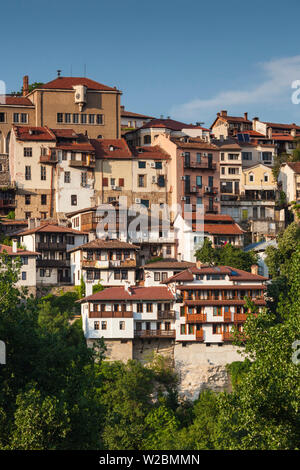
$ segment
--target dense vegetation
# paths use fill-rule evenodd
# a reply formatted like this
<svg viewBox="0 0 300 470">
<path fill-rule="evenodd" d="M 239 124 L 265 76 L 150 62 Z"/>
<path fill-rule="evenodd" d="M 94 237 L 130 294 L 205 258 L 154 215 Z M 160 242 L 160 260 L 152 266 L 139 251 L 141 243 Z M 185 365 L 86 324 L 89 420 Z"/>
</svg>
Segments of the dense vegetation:
<svg viewBox="0 0 300 470">
<path fill-rule="evenodd" d="M 25 297 L 15 286 L 18 276 L 19 264 L 2 255 L 0 261 L 0 337 L 7 345 L 7 364 L 0 366 L 0 449 L 154 449 L 158 450 L 241 449 L 299 449 L 300 435 L 300 365 L 292 361 L 294 340 L 300 340 L 300 246 L 291 239 L 293 246 L 287 253 L 288 244 L 279 242 L 278 252 L 270 254 L 269 262 L 275 258 L 274 274 L 285 277 L 272 310 L 248 319 L 245 326 L 247 340 L 245 349 L 250 361 L 229 365 L 233 386 L 233 393 L 215 393 L 204 390 L 193 404 L 179 398 L 177 390 L 177 378 L 164 359 L 157 356 L 147 368 L 136 361 L 110 363 L 103 360 L 105 349 L 103 343 L 98 350 L 87 349 L 79 321 L 69 322 L 76 310 L 75 301 L 79 294 L 70 294 L 57 297 L 49 295 L 39 300 Z"/>
<path fill-rule="evenodd" d="M 208 238 L 204 238 L 204 242 L 202 247 L 196 251 L 195 255 L 197 259 L 203 263 L 211 265 L 222 266 L 222 265 L 244 270 L 251 272 L 251 266 L 257 263 L 258 258 L 255 252 L 252 251 L 246 252 L 239 248 L 232 245 L 228 243 L 222 247 L 213 248 L 212 243 Z"/>
</svg>

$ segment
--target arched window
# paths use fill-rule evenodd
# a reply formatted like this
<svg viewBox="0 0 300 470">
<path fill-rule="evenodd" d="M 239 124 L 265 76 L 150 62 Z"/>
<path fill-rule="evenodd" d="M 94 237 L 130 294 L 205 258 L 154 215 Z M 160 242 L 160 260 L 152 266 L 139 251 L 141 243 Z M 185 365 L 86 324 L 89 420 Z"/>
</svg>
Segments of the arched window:
<svg viewBox="0 0 300 470">
<path fill-rule="evenodd" d="M 254 174 L 253 173 L 249 173 L 249 182 L 254 182 Z"/>
<path fill-rule="evenodd" d="M 98 135 L 97 137 L 98 139 L 102 139 L 104 137 L 102 135 Z"/>
</svg>

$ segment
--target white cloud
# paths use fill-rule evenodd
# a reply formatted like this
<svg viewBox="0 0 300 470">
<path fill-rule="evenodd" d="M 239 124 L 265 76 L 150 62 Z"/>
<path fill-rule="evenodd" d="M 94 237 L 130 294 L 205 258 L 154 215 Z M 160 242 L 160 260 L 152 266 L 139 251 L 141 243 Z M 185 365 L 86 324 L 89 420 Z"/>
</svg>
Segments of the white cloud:
<svg viewBox="0 0 300 470">
<path fill-rule="evenodd" d="M 230 107 L 239 106 L 244 110 L 246 105 L 253 105 L 258 104 L 260 107 L 265 104 L 269 104 L 275 101 L 284 100 L 291 103 L 291 99 L 287 101 L 287 97 L 292 95 L 292 91 L 291 86 L 293 81 L 300 79 L 300 55 L 296 56 L 278 59 L 258 64 L 262 70 L 265 78 L 262 82 L 251 89 L 245 90 L 233 90 L 223 91 L 208 99 L 196 99 L 180 105 L 174 106 L 171 111 L 171 115 L 178 118 L 194 120 L 209 115 L 214 114 L 222 109 L 230 109 Z"/>
</svg>

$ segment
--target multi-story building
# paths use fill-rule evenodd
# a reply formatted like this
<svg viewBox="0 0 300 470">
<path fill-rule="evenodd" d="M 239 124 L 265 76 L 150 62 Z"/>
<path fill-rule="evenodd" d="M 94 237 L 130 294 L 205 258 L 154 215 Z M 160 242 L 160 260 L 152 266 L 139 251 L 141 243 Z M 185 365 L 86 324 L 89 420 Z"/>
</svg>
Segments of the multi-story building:
<svg viewBox="0 0 300 470">
<path fill-rule="evenodd" d="M 240 189 L 242 170 L 242 166 L 241 147 L 236 143 L 234 139 L 227 139 L 226 141 L 214 139 L 213 142 L 219 148 L 220 154 L 220 194 L 221 204 L 222 206 L 222 201 L 228 199 L 228 195 L 230 198 L 237 197 L 240 193 Z"/>
<path fill-rule="evenodd" d="M 195 210 L 196 206 L 203 204 L 205 213 L 218 213 L 220 210 L 220 197 L 219 152 L 218 147 L 201 139 L 184 136 L 179 139 L 171 138 L 161 135 L 154 142 L 165 150 L 171 157 L 169 165 L 169 173 L 168 177 L 170 196 L 170 201 L 172 205 L 179 204 L 183 209 L 186 204 L 192 204 L 192 210 Z"/>
<path fill-rule="evenodd" d="M 287 162 L 281 166 L 278 178 L 278 182 L 282 190 L 286 194 L 287 202 L 289 203 L 294 201 L 299 203 L 300 199 L 300 162 Z"/>
<path fill-rule="evenodd" d="M 6 215 L 15 208 L 15 185 L 11 184 L 10 185 L 9 163 L 8 154 L 0 154 L 0 215 Z"/>
<path fill-rule="evenodd" d="M 188 124 L 173 120 L 169 118 L 165 119 L 161 118 L 162 119 L 152 119 L 141 127 L 133 131 L 129 131 L 124 135 L 129 144 L 133 147 L 136 147 L 150 145 L 155 145 L 155 139 L 160 136 L 167 136 L 177 138 L 184 137 L 182 136 L 198 137 L 209 142 L 210 138 L 210 130 L 203 127 L 198 122 L 194 125 Z"/>
<path fill-rule="evenodd" d="M 121 92 L 115 88 L 104 85 L 85 77 L 65 77 L 59 76 L 55 79 L 29 92 L 29 79 L 26 75 L 23 80 L 23 96 L 7 96 L 0 102 L 0 153 L 8 153 L 11 129 L 12 125 L 44 127 L 69 129 L 70 127 L 74 128 L 76 133 L 87 133 L 90 138 L 105 138 L 109 139 L 120 138 L 121 134 L 120 100 Z"/>
<path fill-rule="evenodd" d="M 155 119 L 155 118 L 147 115 L 135 113 L 127 110 L 126 111 L 124 106 L 121 106 L 121 127 L 122 133 L 125 133 L 130 131 L 141 127 L 151 120 Z"/>
<path fill-rule="evenodd" d="M 277 155 L 282 153 L 291 154 L 297 145 L 295 139 L 300 136 L 300 127 L 294 123 L 290 124 L 265 122 L 260 121 L 258 117 L 253 119 L 253 129 L 259 132 L 268 138 L 275 148 L 275 152 Z"/>
<path fill-rule="evenodd" d="M 248 113 L 245 112 L 243 117 L 229 116 L 226 110 L 222 110 L 221 112 L 217 113 L 217 116 L 210 129 L 211 129 L 213 136 L 218 139 L 226 139 L 229 137 L 236 136 L 240 132 L 246 131 L 252 129 L 252 122 L 248 118 Z"/>
<path fill-rule="evenodd" d="M 243 323 L 247 320 L 248 308 L 246 304 L 246 297 L 253 301 L 257 309 L 257 313 L 266 305 L 264 294 L 266 278 L 257 274 L 257 266 L 253 267 L 252 273 L 227 266 L 216 266 L 198 265 L 198 267 L 190 268 L 166 280 L 165 282 L 179 301 L 175 304 L 176 318 L 176 341 L 185 342 L 203 342 L 208 346 L 212 344 L 222 344 L 232 341 L 232 327 L 236 326 L 242 333 Z"/>
<path fill-rule="evenodd" d="M 65 212 L 86 207 L 94 202 L 94 184 L 95 150 L 86 137 L 75 133 L 72 129 L 51 129 L 47 127 L 14 126 L 10 142 L 10 168 L 11 182 L 16 184 L 16 217 L 28 219 L 34 217 L 45 219 L 53 217 L 64 217 Z"/>
<path fill-rule="evenodd" d="M 17 247 L 17 239 L 13 239 L 11 246 L 0 244 L 0 253 L 5 255 L 14 259 L 20 259 L 21 263 L 19 278 L 18 283 L 17 281 L 16 286 L 20 288 L 22 287 L 26 288 L 29 295 L 31 294 L 35 295 L 36 291 L 36 260 L 40 253 L 23 249 Z"/>
<path fill-rule="evenodd" d="M 118 240 L 110 240 L 96 239 L 79 246 L 74 247 L 69 250 L 70 255 L 71 277 L 73 284 L 80 285 L 81 277 L 86 284 L 87 294 L 92 292 L 92 286 L 99 283 L 104 286 L 120 286 L 125 284 L 134 285 L 136 281 L 136 270 L 137 266 L 136 253 L 139 246 Z"/>
<path fill-rule="evenodd" d="M 21 232 L 17 235 L 22 245 L 26 247 L 26 250 L 35 251 L 41 254 L 36 263 L 36 281 L 38 286 L 45 285 L 69 284 L 72 282 L 70 264 L 70 255 L 69 250 L 74 247 L 84 244 L 87 240 L 87 234 L 67 227 L 54 224 L 46 223 Z"/>
<path fill-rule="evenodd" d="M 107 348 L 107 355 L 110 360 L 126 360 L 134 358 L 133 343 L 138 341 L 142 350 L 144 341 L 163 341 L 174 342 L 175 336 L 175 318 L 174 305 L 175 297 L 166 286 L 142 287 L 124 286 L 126 287 L 112 287 L 96 293 L 81 300 L 82 323 L 85 336 L 89 345 L 104 337 Z"/>
</svg>

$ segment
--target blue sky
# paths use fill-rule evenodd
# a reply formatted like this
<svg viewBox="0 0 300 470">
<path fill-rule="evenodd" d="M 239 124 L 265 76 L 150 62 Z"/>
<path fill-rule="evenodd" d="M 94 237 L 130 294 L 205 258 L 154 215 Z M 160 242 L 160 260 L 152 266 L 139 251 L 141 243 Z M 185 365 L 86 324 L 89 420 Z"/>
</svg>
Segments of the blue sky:
<svg viewBox="0 0 300 470">
<path fill-rule="evenodd" d="M 152 0 L 151 2 L 134 0 L 108 2 L 91 0 L 53 0 L 45 4 L 35 0 L 12 0 L 1 4 L 1 70 L 0 79 L 6 82 L 8 92 L 20 89 L 23 75 L 28 74 L 31 81 L 49 81 L 56 77 L 56 69 L 62 69 L 62 75 L 83 76 L 85 63 L 87 77 L 111 86 L 116 86 L 123 91 L 122 102 L 130 110 L 156 116 L 162 115 L 189 122 L 204 121 L 206 126 L 210 126 L 217 112 L 226 108 L 231 115 L 240 115 L 247 111 L 250 117 L 259 116 L 262 120 L 300 123 L 300 106 L 291 103 L 291 83 L 300 78 L 300 34 L 299 21 L 300 1 L 258 1 L 244 2 L 233 0 L 209 2 L 205 1 Z"/>
</svg>

